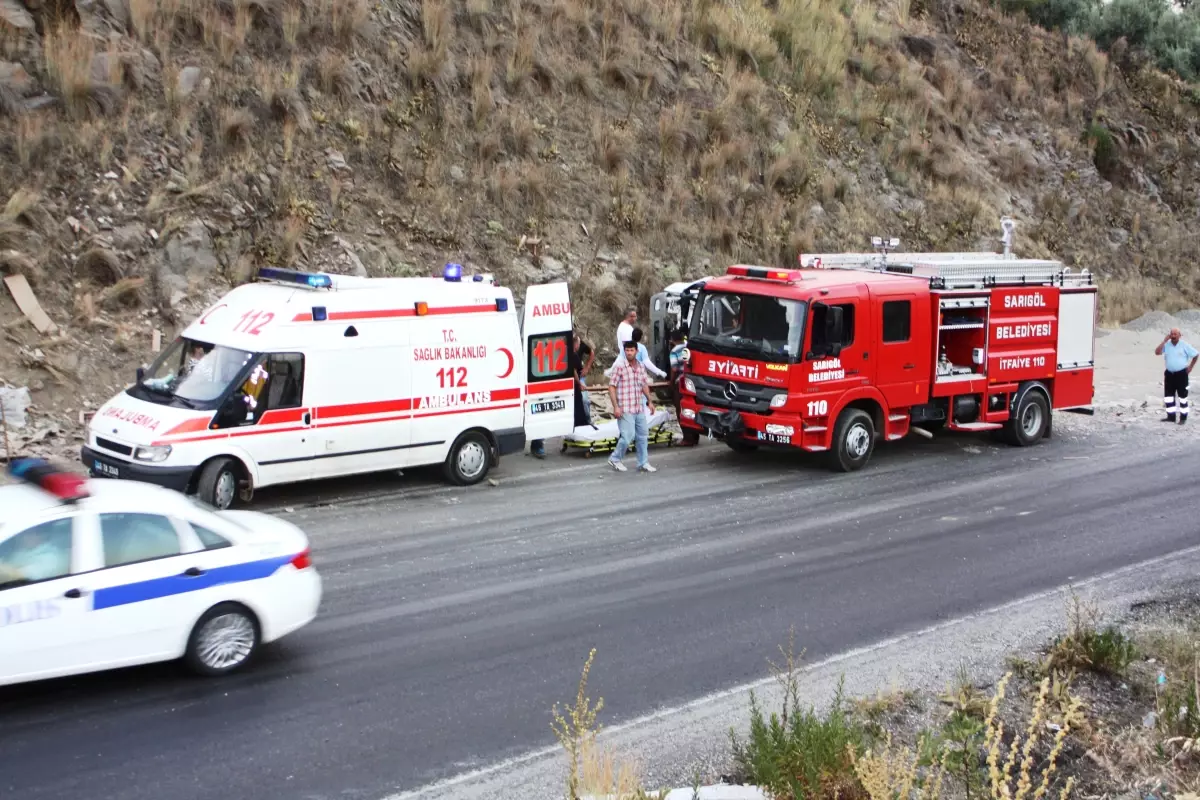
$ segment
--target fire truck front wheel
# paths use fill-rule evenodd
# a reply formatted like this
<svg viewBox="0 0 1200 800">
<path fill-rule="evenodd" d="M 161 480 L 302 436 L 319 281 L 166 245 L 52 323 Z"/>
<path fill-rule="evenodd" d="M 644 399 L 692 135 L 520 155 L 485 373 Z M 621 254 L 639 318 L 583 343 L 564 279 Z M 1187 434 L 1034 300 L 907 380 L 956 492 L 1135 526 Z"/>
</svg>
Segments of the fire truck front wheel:
<svg viewBox="0 0 1200 800">
<path fill-rule="evenodd" d="M 1027 447 L 1035 444 L 1045 436 L 1050 418 L 1049 404 L 1044 393 L 1037 388 L 1031 388 L 1019 394 L 1012 417 L 1007 421 L 1003 432 L 1008 443 L 1014 446 Z"/>
<path fill-rule="evenodd" d="M 861 469 L 869 460 L 875 444 L 875 429 L 873 420 L 870 414 L 860 408 L 847 408 L 840 414 L 835 428 L 831 451 L 832 465 L 838 471 L 849 472 Z"/>
<path fill-rule="evenodd" d="M 491 462 L 491 446 L 485 435 L 479 431 L 467 431 L 461 435 L 451 448 L 444 465 L 444 471 L 448 481 L 461 486 L 469 486 L 482 481 L 487 475 Z"/>
</svg>

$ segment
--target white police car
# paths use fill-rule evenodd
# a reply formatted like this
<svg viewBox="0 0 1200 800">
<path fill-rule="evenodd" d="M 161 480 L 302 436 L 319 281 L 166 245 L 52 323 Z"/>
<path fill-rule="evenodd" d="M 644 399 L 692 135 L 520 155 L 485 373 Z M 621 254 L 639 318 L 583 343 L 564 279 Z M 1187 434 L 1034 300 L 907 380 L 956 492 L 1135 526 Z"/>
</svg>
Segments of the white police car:
<svg viewBox="0 0 1200 800">
<path fill-rule="evenodd" d="M 190 667 L 204 675 L 223 675 L 247 663 L 260 644 L 278 639 L 315 619 L 321 595 L 321 580 L 310 560 L 307 536 L 295 526 L 271 516 L 249 511 L 216 512 L 176 492 L 138 482 L 89 480 L 60 471 L 37 459 L 15 460 L 8 471 L 22 483 L 0 487 L 0 685 L 183 658 Z"/>
</svg>

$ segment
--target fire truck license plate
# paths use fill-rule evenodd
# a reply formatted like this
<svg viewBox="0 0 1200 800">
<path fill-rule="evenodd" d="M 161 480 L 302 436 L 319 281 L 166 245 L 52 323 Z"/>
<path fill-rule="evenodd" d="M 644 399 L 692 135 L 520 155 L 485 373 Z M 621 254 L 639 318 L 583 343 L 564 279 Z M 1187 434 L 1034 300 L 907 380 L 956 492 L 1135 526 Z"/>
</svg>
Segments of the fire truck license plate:
<svg viewBox="0 0 1200 800">
<path fill-rule="evenodd" d="M 791 437 L 777 434 L 771 434 L 760 431 L 757 434 L 757 438 L 761 441 L 769 443 L 784 444 L 790 444 Z"/>
<path fill-rule="evenodd" d="M 560 399 L 558 400 L 540 402 L 531 404 L 531 413 L 535 414 L 549 412 L 564 410 L 566 405 L 565 400 Z"/>
</svg>

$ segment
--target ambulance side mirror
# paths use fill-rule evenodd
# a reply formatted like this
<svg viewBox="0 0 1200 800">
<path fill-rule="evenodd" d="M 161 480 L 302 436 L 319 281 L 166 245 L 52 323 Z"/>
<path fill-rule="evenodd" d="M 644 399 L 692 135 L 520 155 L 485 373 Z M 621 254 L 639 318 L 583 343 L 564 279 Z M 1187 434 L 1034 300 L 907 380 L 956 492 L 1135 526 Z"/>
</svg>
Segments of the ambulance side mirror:
<svg viewBox="0 0 1200 800">
<path fill-rule="evenodd" d="M 140 384 L 144 381 L 146 371 L 144 367 L 140 366 L 136 368 L 135 378 L 136 376 L 136 382 Z"/>
</svg>

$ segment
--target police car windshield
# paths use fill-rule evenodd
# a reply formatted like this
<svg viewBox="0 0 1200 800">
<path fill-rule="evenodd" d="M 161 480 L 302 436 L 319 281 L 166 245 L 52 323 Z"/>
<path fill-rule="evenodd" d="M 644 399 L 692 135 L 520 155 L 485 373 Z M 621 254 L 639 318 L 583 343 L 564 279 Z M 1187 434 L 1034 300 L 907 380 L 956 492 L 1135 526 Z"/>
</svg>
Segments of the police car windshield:
<svg viewBox="0 0 1200 800">
<path fill-rule="evenodd" d="M 153 402 L 178 404 L 191 407 L 198 407 L 216 402 L 253 356 L 249 352 L 180 337 L 171 344 L 151 366 L 135 389 L 140 389 L 136 396 Z"/>
<path fill-rule="evenodd" d="M 723 355 L 783 362 L 792 361 L 799 357 L 802 342 L 807 304 L 803 301 L 748 294 L 744 295 L 720 292 L 703 292 L 693 310 L 688 342 L 689 346 Z"/>
</svg>

